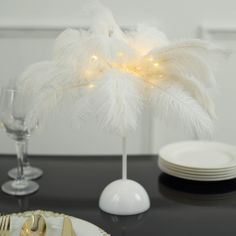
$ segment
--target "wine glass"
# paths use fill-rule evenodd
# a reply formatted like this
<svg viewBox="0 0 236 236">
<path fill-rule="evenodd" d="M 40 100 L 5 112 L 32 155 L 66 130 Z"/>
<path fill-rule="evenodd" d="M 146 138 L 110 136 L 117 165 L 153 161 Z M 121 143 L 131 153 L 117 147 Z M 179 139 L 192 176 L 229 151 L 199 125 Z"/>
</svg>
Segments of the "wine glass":
<svg viewBox="0 0 236 236">
<path fill-rule="evenodd" d="M 12 195 L 21 196 L 30 194 L 35 192 L 39 189 L 39 185 L 32 181 L 26 179 L 24 175 L 24 167 L 23 163 L 26 144 L 31 132 L 34 130 L 26 126 L 26 117 L 29 112 L 32 105 L 32 100 L 27 96 L 26 92 L 13 88 L 14 89 L 6 88 L 2 88 L 0 98 L 0 118 L 3 125 L 9 137 L 15 141 L 17 157 L 17 164 L 18 162 L 17 171 L 17 179 L 7 182 L 2 185 L 2 191 L 8 194 Z"/>
<path fill-rule="evenodd" d="M 30 161 L 29 163 L 29 158 L 27 154 L 28 146 L 28 140 L 26 140 L 23 161 L 24 174 L 26 179 L 31 180 L 37 179 L 43 175 L 43 171 L 40 169 L 36 167 L 31 166 Z M 8 176 L 11 178 L 16 179 L 18 174 L 17 173 L 17 167 L 13 168 L 8 171 Z M 0 120 L 0 129 L 3 128 L 3 124 L 1 122 L 1 118 Z M 38 122 L 36 122 L 35 125 L 35 129 L 37 128 L 38 124 Z"/>
<path fill-rule="evenodd" d="M 25 144 L 25 148 L 24 152 L 23 161 L 24 174 L 26 179 L 31 180 L 37 179 L 43 175 L 43 171 L 40 169 L 36 167 L 30 165 L 29 158 L 27 153 L 28 145 L 28 140 L 26 140 Z M 8 176 L 11 178 L 16 179 L 17 177 L 17 166 L 16 168 L 10 169 L 8 172 Z"/>
</svg>

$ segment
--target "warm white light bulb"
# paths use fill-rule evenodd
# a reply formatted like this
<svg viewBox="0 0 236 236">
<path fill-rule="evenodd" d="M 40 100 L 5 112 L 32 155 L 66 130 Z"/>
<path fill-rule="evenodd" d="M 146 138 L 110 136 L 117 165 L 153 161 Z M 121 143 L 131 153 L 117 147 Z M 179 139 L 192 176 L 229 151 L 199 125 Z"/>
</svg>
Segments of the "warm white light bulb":
<svg viewBox="0 0 236 236">
<path fill-rule="evenodd" d="M 120 57 L 121 57 L 125 54 L 122 52 L 118 52 L 117 56 L 118 55 Z"/>
<path fill-rule="evenodd" d="M 159 65 L 159 63 L 154 63 L 153 65 L 156 67 L 160 66 Z"/>
<path fill-rule="evenodd" d="M 94 88 L 96 86 L 94 84 L 90 84 L 89 83 L 88 88 Z"/>
<path fill-rule="evenodd" d="M 153 58 L 152 57 L 148 57 L 147 60 L 152 62 L 153 60 Z"/>
<path fill-rule="evenodd" d="M 92 75 L 92 71 L 88 70 L 85 71 L 85 76 L 91 76 Z"/>
<path fill-rule="evenodd" d="M 98 59 L 99 58 L 95 55 L 94 55 L 90 58 L 94 61 L 97 61 Z"/>
</svg>

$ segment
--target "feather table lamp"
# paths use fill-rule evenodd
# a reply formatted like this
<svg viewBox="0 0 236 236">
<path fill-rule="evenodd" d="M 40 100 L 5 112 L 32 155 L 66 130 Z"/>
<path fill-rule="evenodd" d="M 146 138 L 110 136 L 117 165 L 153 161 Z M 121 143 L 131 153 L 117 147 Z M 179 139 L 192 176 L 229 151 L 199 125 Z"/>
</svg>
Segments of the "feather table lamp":
<svg viewBox="0 0 236 236">
<path fill-rule="evenodd" d="M 213 127 L 213 121 L 215 117 L 214 105 L 209 92 L 216 84 L 213 73 L 214 62 L 221 58 L 223 51 L 205 41 L 197 40 L 184 40 L 171 43 L 164 34 L 155 28 L 140 24 L 134 31 L 122 31 L 115 21 L 110 11 L 101 5 L 92 5 L 90 9 L 92 22 L 89 30 L 82 30 L 68 29 L 61 33 L 56 40 L 53 59 L 49 61 L 40 62 L 29 67 L 23 74 L 19 80 L 19 86 L 32 91 L 35 107 L 28 117 L 28 122 L 32 123 L 36 119 L 41 120 L 59 105 L 68 102 L 72 105 L 77 124 L 88 115 L 94 114 L 102 128 L 119 135 L 122 139 L 123 144 L 122 179 L 113 182 L 106 187 L 100 197 L 99 205 L 102 210 L 111 214 L 124 215 L 138 214 L 149 209 L 150 203 L 148 194 L 140 184 L 132 180 L 127 179 L 127 163 L 126 140 L 130 132 L 135 130 L 138 124 L 138 119 L 144 107 L 149 106 L 165 121 L 172 117 L 185 128 L 200 136 L 211 134 Z"/>
</svg>

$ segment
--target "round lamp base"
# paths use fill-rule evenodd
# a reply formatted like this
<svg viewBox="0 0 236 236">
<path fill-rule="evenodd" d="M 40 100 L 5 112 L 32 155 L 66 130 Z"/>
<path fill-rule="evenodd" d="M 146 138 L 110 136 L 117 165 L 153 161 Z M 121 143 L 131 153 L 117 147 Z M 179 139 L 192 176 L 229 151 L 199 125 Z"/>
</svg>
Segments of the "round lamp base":
<svg viewBox="0 0 236 236">
<path fill-rule="evenodd" d="M 115 215 L 133 215 L 142 213 L 146 211 L 150 208 L 150 200 L 148 195 L 145 189 L 138 183 L 132 180 L 126 179 L 121 179 L 113 182 L 108 185 L 103 191 L 100 197 L 99 204 L 100 209 L 108 213 Z"/>
</svg>

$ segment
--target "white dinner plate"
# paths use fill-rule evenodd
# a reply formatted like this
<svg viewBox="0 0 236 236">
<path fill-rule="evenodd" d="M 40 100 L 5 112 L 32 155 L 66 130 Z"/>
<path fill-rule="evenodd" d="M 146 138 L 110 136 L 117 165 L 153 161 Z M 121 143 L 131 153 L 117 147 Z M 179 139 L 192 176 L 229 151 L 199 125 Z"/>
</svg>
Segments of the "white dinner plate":
<svg viewBox="0 0 236 236">
<path fill-rule="evenodd" d="M 181 172 L 177 170 L 171 169 L 165 166 L 160 163 L 160 166 L 159 164 L 160 169 L 171 172 L 171 173 L 175 173 L 177 175 L 189 176 L 189 177 L 191 176 L 195 178 L 206 179 L 217 179 L 215 178 L 220 179 L 226 177 L 236 176 L 236 172 L 232 173 L 228 173 L 221 175 L 197 175 L 192 173 L 182 172 Z"/>
<path fill-rule="evenodd" d="M 163 172 L 176 177 L 184 179 L 200 181 L 220 181 L 232 179 L 236 178 L 236 174 L 232 175 L 220 176 L 199 176 L 187 174 L 181 173 L 171 170 L 167 168 L 166 168 L 160 164 L 159 166 L 160 168 Z"/>
<path fill-rule="evenodd" d="M 213 172 L 209 172 L 208 170 L 200 171 L 193 171 L 195 170 L 185 168 L 185 169 L 177 167 L 179 166 L 172 165 L 166 162 L 165 162 L 161 159 L 159 159 L 159 164 L 157 165 L 161 165 L 168 169 L 181 173 L 189 174 L 199 176 L 219 176 L 232 175 L 236 174 L 236 168 L 228 170 L 219 171 Z"/>
<path fill-rule="evenodd" d="M 180 167 L 184 167 L 189 169 L 208 170 L 215 170 L 232 168 L 236 168 L 236 147 L 228 144 L 212 142 L 194 141 L 188 141 L 184 142 L 181 142 L 168 145 L 164 147 L 160 150 L 159 155 L 165 161 Z"/>
<path fill-rule="evenodd" d="M 185 167 L 168 162 L 162 158 L 160 157 L 159 156 L 158 161 L 167 166 L 173 167 L 182 171 L 190 171 L 194 173 L 199 173 L 199 174 L 203 173 L 214 174 L 220 174 L 226 172 L 236 172 L 236 167 L 222 168 L 213 169 L 199 168 L 195 168 Z"/>
</svg>

